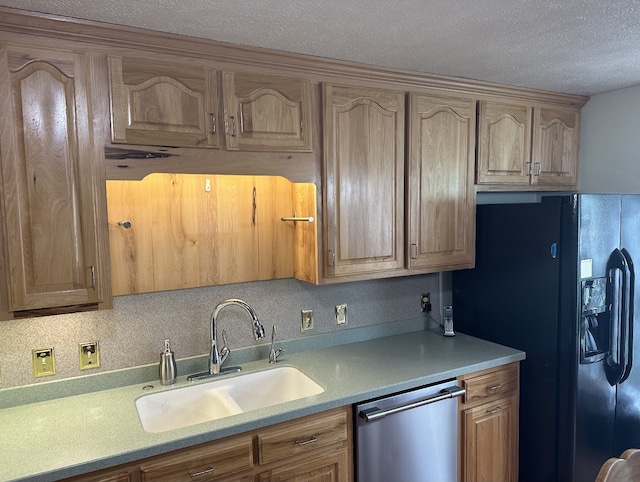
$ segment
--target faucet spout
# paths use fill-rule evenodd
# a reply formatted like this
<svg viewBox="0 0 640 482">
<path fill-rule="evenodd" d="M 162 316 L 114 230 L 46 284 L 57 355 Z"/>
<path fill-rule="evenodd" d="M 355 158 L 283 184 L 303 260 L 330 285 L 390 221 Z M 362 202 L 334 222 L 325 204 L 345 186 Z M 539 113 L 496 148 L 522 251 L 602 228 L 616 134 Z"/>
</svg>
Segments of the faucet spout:
<svg viewBox="0 0 640 482">
<path fill-rule="evenodd" d="M 201 373 L 189 376 L 187 380 L 195 380 L 235 371 L 240 371 L 240 367 L 231 367 L 223 369 L 222 367 L 230 352 L 227 342 L 225 330 L 222 331 L 222 348 L 218 348 L 219 343 L 218 336 L 218 318 L 221 311 L 226 307 L 232 305 L 239 306 L 245 310 L 251 318 L 254 337 L 257 340 L 265 336 L 265 332 L 264 328 L 259 321 L 256 312 L 245 302 L 238 299 L 227 299 L 217 304 L 211 315 L 210 333 L 211 335 L 211 347 L 208 372 Z"/>
<path fill-rule="evenodd" d="M 222 336 L 223 344 L 222 348 L 218 349 L 218 317 L 220 312 L 226 307 L 232 305 L 239 306 L 245 310 L 251 318 L 254 337 L 257 341 L 265 336 L 264 328 L 259 321 L 255 311 L 245 302 L 239 299 L 226 299 L 216 305 L 211 315 L 210 333 L 211 335 L 211 348 L 209 360 L 209 371 L 192 375 L 186 379 L 192 381 L 212 377 L 224 373 L 237 372 L 242 369 L 239 367 L 228 367 L 223 369 L 222 367 L 230 352 L 226 338 L 226 330 L 222 330 Z"/>
</svg>

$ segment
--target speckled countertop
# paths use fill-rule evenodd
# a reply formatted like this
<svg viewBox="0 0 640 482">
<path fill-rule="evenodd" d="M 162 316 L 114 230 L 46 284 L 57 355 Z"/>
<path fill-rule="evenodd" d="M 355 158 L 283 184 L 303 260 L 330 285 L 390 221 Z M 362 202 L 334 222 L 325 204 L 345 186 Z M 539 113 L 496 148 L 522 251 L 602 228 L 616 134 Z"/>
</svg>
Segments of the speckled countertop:
<svg viewBox="0 0 640 482">
<path fill-rule="evenodd" d="M 152 392 L 142 390 L 143 384 L 139 384 L 0 409 L 0 480 L 52 481 L 132 461 L 330 409 L 444 380 L 468 373 L 524 359 L 523 352 L 460 334 L 451 338 L 442 337 L 439 330 L 425 330 L 312 350 L 299 353 L 281 355 L 279 366 L 293 365 L 326 389 L 323 393 L 306 398 L 162 433 L 147 433 L 143 428 L 137 414 L 134 402 L 140 396 L 162 390 L 174 390 L 189 384 L 183 375 L 172 387 L 163 387 L 157 381 Z M 243 374 L 272 367 L 264 360 L 243 364 Z"/>
</svg>

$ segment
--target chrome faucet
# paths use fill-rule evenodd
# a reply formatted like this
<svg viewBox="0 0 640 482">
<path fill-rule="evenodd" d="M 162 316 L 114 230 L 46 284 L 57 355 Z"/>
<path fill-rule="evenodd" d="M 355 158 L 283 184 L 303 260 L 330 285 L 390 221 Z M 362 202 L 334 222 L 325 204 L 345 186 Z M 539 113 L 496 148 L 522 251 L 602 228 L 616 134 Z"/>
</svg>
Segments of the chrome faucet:
<svg viewBox="0 0 640 482">
<path fill-rule="evenodd" d="M 251 316 L 255 340 L 262 339 L 265 335 L 264 327 L 260 323 L 254 310 L 244 301 L 237 299 L 228 299 L 219 303 L 214 309 L 211 316 L 211 347 L 209 363 L 209 371 L 191 375 L 187 378 L 189 381 L 206 378 L 228 373 L 241 371 L 241 367 L 233 367 L 221 368 L 229 354 L 230 350 L 227 345 L 226 336 L 226 331 L 222 330 L 223 347 L 218 351 L 218 336 L 217 321 L 220 311 L 226 307 L 232 305 L 240 306 Z"/>
<path fill-rule="evenodd" d="M 276 327 L 274 324 L 272 328 L 271 340 L 271 344 L 269 356 L 269 364 L 273 364 L 277 363 L 279 355 L 284 352 L 284 348 L 275 349 L 275 345 Z"/>
</svg>

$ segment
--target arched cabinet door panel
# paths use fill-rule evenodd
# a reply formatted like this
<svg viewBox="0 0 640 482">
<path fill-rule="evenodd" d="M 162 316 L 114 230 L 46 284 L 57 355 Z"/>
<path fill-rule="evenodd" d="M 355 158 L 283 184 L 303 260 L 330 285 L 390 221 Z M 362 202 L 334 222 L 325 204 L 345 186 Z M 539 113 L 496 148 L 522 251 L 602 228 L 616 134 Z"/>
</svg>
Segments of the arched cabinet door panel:
<svg viewBox="0 0 640 482">
<path fill-rule="evenodd" d="M 111 139 L 113 143 L 162 146 L 218 149 L 222 147 L 230 151 L 277 151 L 312 152 L 311 82 L 307 80 L 245 72 L 219 71 L 215 64 L 201 60 L 176 58 L 156 54 L 149 58 L 127 57 L 109 57 L 109 70 L 111 105 Z"/>
<path fill-rule="evenodd" d="M 409 268 L 437 270 L 441 269 L 470 268 L 474 266 L 475 240 L 475 195 L 473 182 L 474 170 L 476 104 L 473 99 L 411 94 L 410 99 L 407 185 L 408 189 L 408 225 L 407 256 Z"/>
<path fill-rule="evenodd" d="M 477 176 L 478 184 L 496 184 L 529 185 L 530 181 L 531 131 L 531 108 L 523 105 L 512 105 L 481 101 L 479 105 L 478 171 Z"/>
<path fill-rule="evenodd" d="M 89 77 L 91 58 L 85 55 L 62 52 L 29 52 L 27 48 L 1 47 L 0 52 L 0 110 L 4 113 L 0 117 L 3 207 L 6 230 L 4 234 L 7 272 L 8 310 L 14 312 L 100 303 L 105 297 L 101 280 L 105 278 L 100 261 L 96 220 L 100 207 L 96 169 L 100 154 L 93 141 L 93 117 Z"/>
<path fill-rule="evenodd" d="M 224 110 L 224 125 L 226 148 L 230 150 L 291 151 L 312 152 L 311 103 L 311 88 L 309 80 L 303 80 L 236 72 L 223 72 Z"/>
<path fill-rule="evenodd" d="M 325 261 L 325 276 L 332 277 L 380 272 L 402 269 L 404 265 L 404 95 L 400 92 L 329 85 L 324 85 L 324 126 L 325 224 L 326 232 L 324 257 Z"/>
<path fill-rule="evenodd" d="M 575 187 L 577 181 L 577 175 L 580 115 L 580 108 L 576 106 L 560 106 L 543 104 L 505 103 L 481 101 L 479 107 L 477 177 L 476 181 L 478 185 L 531 186 L 544 190 Z"/>
<path fill-rule="evenodd" d="M 532 183 L 538 185 L 575 185 L 577 181 L 577 172 L 580 116 L 578 109 L 563 109 L 556 107 L 552 108 L 535 108 L 533 114 L 533 139 L 532 156 L 534 168 Z"/>
<path fill-rule="evenodd" d="M 128 144 L 205 148 L 219 148 L 219 130 L 216 71 L 211 68 L 171 59 L 122 57 L 109 57 L 109 70 L 111 105 L 111 128 L 112 142 Z"/>
</svg>

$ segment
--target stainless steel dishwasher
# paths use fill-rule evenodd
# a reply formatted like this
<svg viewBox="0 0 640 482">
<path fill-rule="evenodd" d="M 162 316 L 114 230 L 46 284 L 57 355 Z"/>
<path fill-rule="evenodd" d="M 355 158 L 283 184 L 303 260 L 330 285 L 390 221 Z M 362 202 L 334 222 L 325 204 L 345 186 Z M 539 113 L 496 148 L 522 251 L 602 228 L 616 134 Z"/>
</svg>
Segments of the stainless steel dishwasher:
<svg viewBox="0 0 640 482">
<path fill-rule="evenodd" d="M 458 444 L 458 420 L 457 397 L 464 394 L 465 390 L 456 385 L 454 379 L 449 381 L 428 386 L 355 405 L 356 433 L 356 478 L 360 482 L 457 482 Z"/>
</svg>

